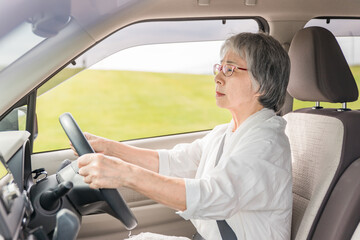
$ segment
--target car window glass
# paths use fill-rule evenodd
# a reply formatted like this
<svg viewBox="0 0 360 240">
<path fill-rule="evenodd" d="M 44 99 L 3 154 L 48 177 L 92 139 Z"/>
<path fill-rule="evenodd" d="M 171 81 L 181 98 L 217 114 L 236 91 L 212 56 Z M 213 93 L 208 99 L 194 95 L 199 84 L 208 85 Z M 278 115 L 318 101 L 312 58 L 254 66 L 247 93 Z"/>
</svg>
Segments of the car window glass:
<svg viewBox="0 0 360 240">
<path fill-rule="evenodd" d="M 196 36 L 196 31 L 191 31 L 191 24 L 186 22 L 186 27 L 175 27 L 181 32 L 175 34 L 179 36 L 183 33 L 183 37 L 177 42 L 173 35 L 167 40 L 166 35 L 161 43 L 141 44 L 129 48 L 122 46 L 120 52 L 117 43 L 122 41 L 120 37 L 112 36 L 113 41 L 107 41 L 107 44 L 98 44 L 94 50 L 81 56 L 47 83 L 38 89 L 37 112 L 39 132 L 34 144 L 35 152 L 69 148 L 69 143 L 58 122 L 58 117 L 65 112 L 71 112 L 83 131 L 89 132 L 115 140 L 126 140 L 189 132 L 211 129 L 216 125 L 228 122 L 231 118 L 230 114 L 226 111 L 217 107 L 215 101 L 215 91 L 212 70 L 212 66 L 220 61 L 219 57 L 220 47 L 224 39 L 238 32 L 248 30 L 254 32 L 259 31 L 259 26 L 256 21 L 238 20 L 238 25 L 246 25 L 239 28 L 228 28 L 226 33 L 222 32 L 220 36 L 207 37 L 202 39 Z M 79 73 L 65 82 L 62 81 L 75 73 Z M 216 24 L 222 26 L 223 21 L 217 20 Z M 109 54 L 111 48 L 118 53 Z M 103 59 L 96 63 L 96 59 Z M 170 32 L 175 30 L 170 27 Z M 100 52 L 102 45 L 104 50 Z"/>
<path fill-rule="evenodd" d="M 360 19 L 311 19 L 304 27 L 318 26 L 323 27 L 327 29 L 333 33 L 337 40 L 348 63 L 358 86 L 360 82 Z M 294 98 L 293 109 L 294 110 L 302 108 L 311 107 L 315 106 L 314 102 L 301 101 Z M 329 108 L 340 108 L 342 107 L 341 103 L 324 103 L 326 102 L 320 104 L 321 106 Z M 347 103 L 347 107 L 353 109 L 360 109 L 360 101 L 358 101 Z"/>
<path fill-rule="evenodd" d="M 107 57 L 115 53 L 132 47 L 149 45 L 153 44 L 170 43 L 183 43 L 196 42 L 219 41 L 223 40 L 236 33 L 243 32 L 258 32 L 261 25 L 261 29 L 266 29 L 259 20 L 252 19 L 225 19 L 219 20 L 214 20 L 171 21 L 151 22 L 144 22 L 131 25 L 111 35 L 84 53 L 69 64 L 65 69 L 61 71 L 54 77 L 45 83 L 38 91 L 38 95 L 42 94 L 74 75 Z"/>
</svg>

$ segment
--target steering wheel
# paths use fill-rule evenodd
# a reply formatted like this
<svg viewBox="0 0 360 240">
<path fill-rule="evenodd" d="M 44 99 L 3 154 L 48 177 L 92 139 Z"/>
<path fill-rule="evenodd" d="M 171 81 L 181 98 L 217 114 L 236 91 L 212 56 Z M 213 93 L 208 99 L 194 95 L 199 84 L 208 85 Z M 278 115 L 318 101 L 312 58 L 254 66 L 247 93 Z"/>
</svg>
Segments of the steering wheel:
<svg viewBox="0 0 360 240">
<path fill-rule="evenodd" d="M 116 218 L 120 220 L 129 231 L 137 226 L 137 221 L 135 217 L 121 196 L 119 192 L 115 189 L 99 189 L 100 192 L 103 198 L 107 203 L 110 207 L 114 213 Z M 79 155 L 80 156 L 89 153 L 95 153 L 95 152 L 83 134 L 78 125 L 70 113 L 63 113 L 59 119 L 61 124 L 66 134 Z M 77 175 L 78 173 L 78 169 L 77 164 L 71 164 L 73 167 Z"/>
</svg>

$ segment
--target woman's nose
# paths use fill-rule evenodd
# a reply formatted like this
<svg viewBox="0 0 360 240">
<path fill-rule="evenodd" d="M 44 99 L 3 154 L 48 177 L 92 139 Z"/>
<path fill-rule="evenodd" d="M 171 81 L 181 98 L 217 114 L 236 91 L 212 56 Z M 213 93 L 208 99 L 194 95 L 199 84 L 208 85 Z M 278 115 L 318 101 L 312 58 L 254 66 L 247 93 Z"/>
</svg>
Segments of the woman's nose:
<svg viewBox="0 0 360 240">
<path fill-rule="evenodd" d="M 214 79 L 215 83 L 220 85 L 224 85 L 224 83 L 225 83 L 223 79 L 222 80 L 221 72 L 217 74 Z"/>
</svg>

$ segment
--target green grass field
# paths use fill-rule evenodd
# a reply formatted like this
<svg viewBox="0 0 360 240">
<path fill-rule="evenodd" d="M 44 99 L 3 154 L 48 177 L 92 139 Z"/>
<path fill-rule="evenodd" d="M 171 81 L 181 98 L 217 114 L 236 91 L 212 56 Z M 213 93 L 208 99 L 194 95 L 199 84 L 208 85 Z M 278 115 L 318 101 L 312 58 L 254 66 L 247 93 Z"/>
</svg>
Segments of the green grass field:
<svg viewBox="0 0 360 240">
<path fill-rule="evenodd" d="M 175 74 L 140 72 L 87 70 L 38 97 L 37 102 L 38 129 L 39 133 L 34 145 L 35 152 L 66 148 L 70 145 L 57 119 L 63 112 L 71 112 L 83 131 L 89 132 L 115 140 L 124 140 L 210 129 L 219 124 L 228 122 L 231 118 L 228 112 L 217 107 L 215 101 L 213 76 L 207 75 Z M 40 89 L 41 94 L 45 90 Z M 44 85 L 44 89 L 49 88 Z"/>
<path fill-rule="evenodd" d="M 83 131 L 89 132 L 115 140 L 124 140 L 141 138 L 210 129 L 219 124 L 229 122 L 231 117 L 227 110 L 218 108 L 215 103 L 213 75 L 175 74 L 140 72 L 91 70 L 86 70 L 48 92 L 44 93 L 49 87 L 49 83 L 38 90 L 40 95 L 37 100 L 37 112 L 39 133 L 34 146 L 34 151 L 37 152 L 68 148 L 69 143 L 59 123 L 58 118 L 63 112 L 71 112 Z M 303 102 L 294 100 L 294 109 L 314 106 L 314 102 Z M 80 70 L 69 69 L 58 75 L 53 81 L 57 83 L 60 79 Z M 360 80 L 360 66 L 356 66 L 351 69 L 358 83 Z M 360 101 L 347 105 L 353 109 L 360 109 Z M 339 108 L 342 104 L 330 104 L 322 103 L 321 106 Z"/>
</svg>

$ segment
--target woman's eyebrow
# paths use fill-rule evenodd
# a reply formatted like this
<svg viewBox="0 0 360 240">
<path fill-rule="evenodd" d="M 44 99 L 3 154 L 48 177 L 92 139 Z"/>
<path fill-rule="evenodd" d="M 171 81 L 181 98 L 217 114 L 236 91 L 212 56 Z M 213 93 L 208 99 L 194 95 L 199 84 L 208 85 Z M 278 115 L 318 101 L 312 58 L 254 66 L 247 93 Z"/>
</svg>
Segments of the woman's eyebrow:
<svg viewBox="0 0 360 240">
<path fill-rule="evenodd" d="M 231 60 L 227 60 L 226 63 L 228 63 L 237 65 L 237 63 L 236 62 Z M 221 60 L 220 63 L 223 63 L 224 61 L 225 60 Z"/>
<path fill-rule="evenodd" d="M 236 62 L 231 60 L 227 60 L 226 63 L 227 64 L 236 65 L 234 66 L 238 66 L 240 65 Z"/>
<path fill-rule="evenodd" d="M 225 62 L 227 63 L 236 64 L 236 65 L 238 64 L 234 61 L 229 60 Z"/>
</svg>

